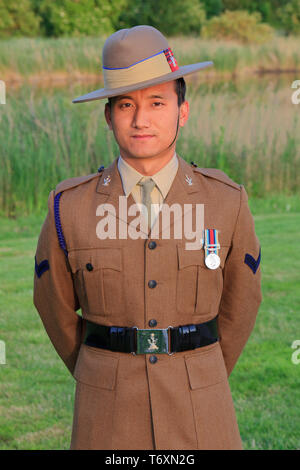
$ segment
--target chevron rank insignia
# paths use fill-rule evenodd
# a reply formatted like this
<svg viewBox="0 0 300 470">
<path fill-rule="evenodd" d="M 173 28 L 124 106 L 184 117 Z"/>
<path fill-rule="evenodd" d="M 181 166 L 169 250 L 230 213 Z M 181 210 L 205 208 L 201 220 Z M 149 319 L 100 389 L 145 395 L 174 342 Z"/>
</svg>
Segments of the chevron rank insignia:
<svg viewBox="0 0 300 470">
<path fill-rule="evenodd" d="M 39 279 L 41 277 L 43 273 L 49 269 L 50 269 L 49 263 L 47 259 L 46 259 L 42 261 L 38 264 L 36 260 L 36 255 L 35 258 L 35 271 Z"/>
<path fill-rule="evenodd" d="M 253 272 L 255 274 L 260 264 L 261 258 L 261 247 L 259 250 L 259 254 L 257 260 L 251 255 L 247 253 L 246 253 L 244 261 L 244 263 L 248 265 Z"/>
</svg>

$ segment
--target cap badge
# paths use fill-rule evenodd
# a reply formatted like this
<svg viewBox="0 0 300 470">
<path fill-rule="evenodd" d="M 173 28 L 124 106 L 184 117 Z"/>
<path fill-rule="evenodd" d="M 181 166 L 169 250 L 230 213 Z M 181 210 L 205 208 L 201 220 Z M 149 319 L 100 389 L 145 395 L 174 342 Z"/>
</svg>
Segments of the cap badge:
<svg viewBox="0 0 300 470">
<path fill-rule="evenodd" d="M 193 183 L 192 182 L 192 178 L 187 175 L 185 175 L 185 179 L 188 184 L 188 185 L 192 185 Z"/>
<path fill-rule="evenodd" d="M 109 174 L 108 176 L 104 178 L 104 180 L 103 185 L 108 186 L 111 181 L 111 177 Z"/>
</svg>

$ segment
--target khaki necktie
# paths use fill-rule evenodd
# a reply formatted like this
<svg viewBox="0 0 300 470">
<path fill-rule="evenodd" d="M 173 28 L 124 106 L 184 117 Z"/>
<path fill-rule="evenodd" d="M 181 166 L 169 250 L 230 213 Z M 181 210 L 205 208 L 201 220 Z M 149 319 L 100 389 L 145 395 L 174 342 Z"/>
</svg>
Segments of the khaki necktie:
<svg viewBox="0 0 300 470">
<path fill-rule="evenodd" d="M 149 178 L 147 179 L 143 178 L 137 183 L 140 187 L 141 185 L 142 193 L 142 203 L 146 206 L 148 213 L 148 227 L 150 230 L 151 226 L 151 204 L 152 202 L 151 197 L 151 193 L 154 187 L 155 187 L 155 182 L 151 179 L 153 178 Z"/>
</svg>

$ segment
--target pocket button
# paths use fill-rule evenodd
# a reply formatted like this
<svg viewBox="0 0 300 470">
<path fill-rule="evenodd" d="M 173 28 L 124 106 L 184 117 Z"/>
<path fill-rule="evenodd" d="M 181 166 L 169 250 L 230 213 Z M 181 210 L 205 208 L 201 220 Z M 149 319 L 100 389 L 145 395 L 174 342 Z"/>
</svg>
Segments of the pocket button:
<svg viewBox="0 0 300 470">
<path fill-rule="evenodd" d="M 88 263 L 87 262 L 86 267 L 88 271 L 92 271 L 93 269 L 93 265 L 90 263 Z"/>
</svg>

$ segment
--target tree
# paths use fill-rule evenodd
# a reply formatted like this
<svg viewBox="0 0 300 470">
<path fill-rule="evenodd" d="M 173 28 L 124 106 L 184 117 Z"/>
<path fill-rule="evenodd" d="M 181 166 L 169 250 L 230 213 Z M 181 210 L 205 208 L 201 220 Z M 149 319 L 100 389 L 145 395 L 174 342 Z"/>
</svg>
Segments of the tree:
<svg viewBox="0 0 300 470">
<path fill-rule="evenodd" d="M 205 10 L 204 6 L 201 2 L 193 0 L 172 0 L 171 3 L 164 0 L 128 0 L 127 8 L 122 11 L 119 20 L 119 28 L 125 28 L 135 26 L 141 24 L 147 24 L 157 28 L 165 35 L 199 34 L 206 18 Z"/>
<path fill-rule="evenodd" d="M 224 9 L 223 0 L 202 0 L 200 1 L 204 4 L 207 18 L 210 19 L 211 17 L 220 15 Z"/>
<path fill-rule="evenodd" d="M 40 0 L 31 0 L 35 11 L 41 18 L 41 26 L 45 35 L 58 37 L 61 36 L 70 36 L 111 34 L 115 30 L 122 7 L 126 4 L 126 0 Z"/>
<path fill-rule="evenodd" d="M 262 21 L 267 22 L 273 24 L 278 22 L 277 9 L 282 6 L 289 2 L 289 0 L 223 0 L 223 6 L 225 10 L 246 10 L 251 13 L 257 11 L 261 14 Z"/>
<path fill-rule="evenodd" d="M 300 34 L 300 0 L 290 0 L 286 5 L 281 8 L 277 10 L 278 15 L 281 19 L 281 22 L 287 35 L 294 34 Z"/>
<path fill-rule="evenodd" d="M 12 36 L 33 36 L 38 35 L 40 26 L 40 20 L 38 16 L 36 16 L 32 10 L 31 4 L 29 0 L 19 0 L 16 2 L 9 0 L 0 0 L 0 37 L 4 38 Z"/>
</svg>

